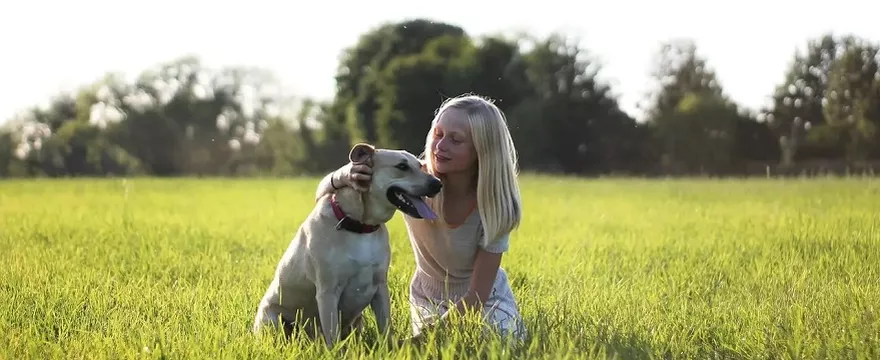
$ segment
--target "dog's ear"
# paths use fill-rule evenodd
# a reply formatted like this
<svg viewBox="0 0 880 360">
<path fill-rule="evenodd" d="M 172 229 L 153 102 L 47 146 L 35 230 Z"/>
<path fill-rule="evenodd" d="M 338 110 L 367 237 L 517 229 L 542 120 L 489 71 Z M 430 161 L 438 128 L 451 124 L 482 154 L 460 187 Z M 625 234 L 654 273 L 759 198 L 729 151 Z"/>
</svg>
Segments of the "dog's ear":
<svg viewBox="0 0 880 360">
<path fill-rule="evenodd" d="M 364 143 L 358 143 L 351 148 L 349 155 L 349 160 L 354 163 L 371 163 L 372 157 L 375 152 L 375 148 L 371 145 Z"/>
</svg>

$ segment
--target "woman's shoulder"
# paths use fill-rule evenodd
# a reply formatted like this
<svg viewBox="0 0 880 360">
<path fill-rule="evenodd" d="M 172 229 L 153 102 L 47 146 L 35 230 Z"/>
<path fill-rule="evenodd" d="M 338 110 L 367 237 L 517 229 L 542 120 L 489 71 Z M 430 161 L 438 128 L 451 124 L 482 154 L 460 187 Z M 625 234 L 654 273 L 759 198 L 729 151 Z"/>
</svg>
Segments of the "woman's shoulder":
<svg viewBox="0 0 880 360">
<path fill-rule="evenodd" d="M 481 217 L 476 209 L 459 227 L 449 229 L 450 235 L 457 243 L 468 243 L 469 246 L 476 246 L 489 252 L 498 253 L 506 251 L 509 246 L 509 233 L 504 235 L 487 243 L 485 237 L 485 232 Z"/>
</svg>

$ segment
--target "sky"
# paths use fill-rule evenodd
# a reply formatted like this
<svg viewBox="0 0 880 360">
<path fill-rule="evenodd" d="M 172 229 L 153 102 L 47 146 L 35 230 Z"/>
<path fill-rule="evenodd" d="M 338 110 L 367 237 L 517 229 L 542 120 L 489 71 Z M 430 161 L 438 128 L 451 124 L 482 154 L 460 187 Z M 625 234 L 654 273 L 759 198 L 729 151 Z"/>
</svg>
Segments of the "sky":
<svg viewBox="0 0 880 360">
<path fill-rule="evenodd" d="M 395 0 L 310 2 L 255 0 L 240 1 L 164 0 L 140 1 L 118 0 L 93 0 L 63 1 L 7 1 L 0 5 L 0 122 L 12 117 L 15 112 L 45 102 L 50 96 L 95 81 L 108 72 L 122 72 L 132 77 L 153 66 L 186 55 L 196 55 L 208 66 L 245 65 L 262 67 L 273 71 L 292 94 L 332 99 L 339 52 L 355 43 L 360 35 L 383 22 L 421 17 L 458 25 L 472 35 L 524 31 L 541 36 L 557 31 L 581 39 L 582 45 L 604 66 L 599 78 L 611 84 L 624 110 L 637 117 L 636 103 L 644 98 L 650 79 L 651 61 L 661 42 L 673 38 L 691 38 L 696 42 L 699 54 L 706 57 L 728 95 L 740 104 L 753 109 L 763 105 L 781 79 L 796 50 L 802 50 L 808 40 L 829 31 L 854 34 L 880 42 L 880 28 L 875 22 L 880 11 L 880 1 L 854 0 L 819 1 L 805 0 L 751 0 L 704 2 L 679 0 L 651 1 L 584 1 L 546 0 L 522 3 L 521 7 L 504 6 L 515 3 L 496 0 L 399 1 Z"/>
</svg>

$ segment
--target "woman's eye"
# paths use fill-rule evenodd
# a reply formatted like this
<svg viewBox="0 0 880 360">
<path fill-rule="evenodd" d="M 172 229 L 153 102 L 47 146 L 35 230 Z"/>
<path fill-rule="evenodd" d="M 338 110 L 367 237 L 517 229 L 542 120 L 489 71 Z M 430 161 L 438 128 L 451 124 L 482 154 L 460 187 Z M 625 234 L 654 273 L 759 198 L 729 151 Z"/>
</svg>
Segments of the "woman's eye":
<svg viewBox="0 0 880 360">
<path fill-rule="evenodd" d="M 396 168 L 402 171 L 405 171 L 410 169 L 409 165 L 404 163 L 402 163 L 395 166 Z"/>
</svg>

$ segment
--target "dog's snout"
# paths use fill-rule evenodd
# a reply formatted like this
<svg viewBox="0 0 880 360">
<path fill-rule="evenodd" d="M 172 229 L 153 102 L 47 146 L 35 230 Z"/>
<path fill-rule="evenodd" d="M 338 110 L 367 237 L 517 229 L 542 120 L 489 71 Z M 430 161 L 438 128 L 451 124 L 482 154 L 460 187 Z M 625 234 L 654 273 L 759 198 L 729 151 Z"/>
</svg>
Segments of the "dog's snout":
<svg viewBox="0 0 880 360">
<path fill-rule="evenodd" d="M 437 195 L 435 194 L 439 193 L 442 188 L 442 183 L 438 178 L 434 177 L 433 177 L 428 181 L 429 190 L 432 195 Z"/>
</svg>

